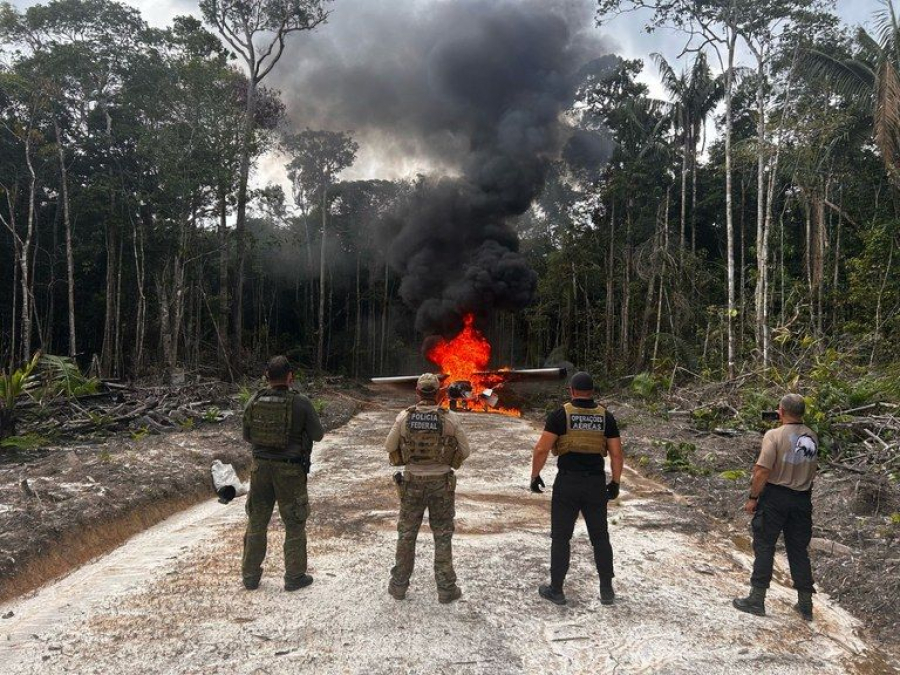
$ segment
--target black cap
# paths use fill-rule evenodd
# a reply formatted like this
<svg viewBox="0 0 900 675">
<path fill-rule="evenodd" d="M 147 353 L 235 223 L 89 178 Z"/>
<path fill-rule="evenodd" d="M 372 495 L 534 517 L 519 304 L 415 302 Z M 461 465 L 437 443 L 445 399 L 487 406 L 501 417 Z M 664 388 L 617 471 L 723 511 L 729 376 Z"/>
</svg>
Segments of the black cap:
<svg viewBox="0 0 900 675">
<path fill-rule="evenodd" d="M 589 373 L 581 371 L 574 374 L 570 380 L 570 387 L 576 391 L 593 391 L 594 387 L 593 379 Z"/>
</svg>

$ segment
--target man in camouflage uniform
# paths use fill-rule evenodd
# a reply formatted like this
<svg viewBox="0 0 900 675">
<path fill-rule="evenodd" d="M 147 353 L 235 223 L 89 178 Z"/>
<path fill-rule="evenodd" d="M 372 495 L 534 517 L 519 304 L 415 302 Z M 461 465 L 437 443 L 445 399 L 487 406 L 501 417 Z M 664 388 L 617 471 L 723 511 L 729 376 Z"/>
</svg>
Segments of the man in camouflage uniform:
<svg viewBox="0 0 900 675">
<path fill-rule="evenodd" d="M 414 566 L 416 540 L 426 508 L 434 538 L 434 569 L 440 603 L 451 603 L 462 596 L 452 562 L 452 537 L 454 529 L 456 478 L 454 472 L 470 454 L 468 442 L 457 415 L 439 406 L 440 382 L 436 375 L 427 373 L 419 377 L 417 384 L 418 403 L 398 415 L 386 441 L 386 446 L 392 466 L 406 466 L 405 472 L 395 474 L 401 501 L 398 528 L 396 562 L 391 572 L 389 594 L 399 601 L 405 597 Z"/>
<path fill-rule="evenodd" d="M 307 573 L 306 523 L 309 513 L 307 479 L 313 442 L 322 440 L 324 433 L 320 420 L 310 400 L 291 388 L 293 374 L 286 356 L 276 356 L 269 361 L 266 371 L 268 386 L 255 394 L 245 408 L 243 419 L 243 438 L 252 444 L 253 457 L 249 492 L 245 507 L 249 518 L 244 540 L 242 564 L 243 585 L 249 590 L 258 589 L 267 547 L 267 529 L 276 501 L 285 527 L 284 557 L 285 563 L 284 589 L 294 591 L 309 585 L 314 579 Z"/>
</svg>

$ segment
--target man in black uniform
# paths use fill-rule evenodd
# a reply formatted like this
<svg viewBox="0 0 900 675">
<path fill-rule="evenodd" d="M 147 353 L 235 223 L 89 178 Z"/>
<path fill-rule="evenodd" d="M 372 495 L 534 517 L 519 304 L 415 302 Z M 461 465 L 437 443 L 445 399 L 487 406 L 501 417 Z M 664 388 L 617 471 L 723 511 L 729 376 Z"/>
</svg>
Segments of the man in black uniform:
<svg viewBox="0 0 900 675">
<path fill-rule="evenodd" d="M 249 590 L 258 589 L 267 547 L 267 529 L 276 501 L 285 527 L 284 556 L 285 564 L 284 589 L 293 592 L 312 583 L 313 579 L 307 572 L 306 521 L 310 512 L 307 488 L 307 475 L 310 469 L 310 456 L 313 442 L 322 440 L 324 433 L 320 420 L 310 400 L 291 388 L 293 374 L 286 356 L 276 356 L 269 361 L 266 371 L 268 386 L 252 396 L 243 415 L 243 438 L 252 444 L 253 457 L 249 491 L 246 503 L 248 524 L 244 539 L 242 566 L 243 585 Z"/>
<path fill-rule="evenodd" d="M 607 524 L 607 500 L 617 498 L 624 459 L 618 427 L 613 415 L 593 400 L 594 387 L 592 377 L 587 372 L 578 372 L 570 380 L 571 401 L 548 416 L 544 430 L 533 451 L 531 490 L 540 493 L 545 485 L 540 475 L 551 449 L 558 458 L 558 474 L 553 486 L 551 513 L 551 583 L 539 587 L 540 596 L 559 605 L 567 604 L 563 588 L 570 561 L 570 542 L 579 512 L 584 515 L 600 580 L 601 604 L 612 605 L 615 597 L 612 585 L 613 571 L 613 556 Z M 604 457 L 608 454 L 611 460 L 611 481 L 607 486 Z"/>
</svg>

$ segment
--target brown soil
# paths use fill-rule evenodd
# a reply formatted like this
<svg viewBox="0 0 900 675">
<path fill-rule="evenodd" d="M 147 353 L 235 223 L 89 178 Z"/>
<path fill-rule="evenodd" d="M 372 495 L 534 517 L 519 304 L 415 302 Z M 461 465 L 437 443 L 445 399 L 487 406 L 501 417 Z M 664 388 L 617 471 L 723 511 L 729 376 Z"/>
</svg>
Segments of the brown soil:
<svg viewBox="0 0 900 675">
<path fill-rule="evenodd" d="M 813 495 L 814 509 L 814 536 L 850 547 L 849 555 L 811 550 L 817 586 L 862 620 L 885 649 L 896 656 L 900 655 L 900 527 L 890 516 L 900 510 L 900 485 L 826 466 L 820 468 Z M 695 429 L 681 418 L 664 419 L 638 402 L 609 404 L 624 427 L 622 433 L 629 464 L 649 476 L 661 480 L 695 507 L 698 527 L 705 527 L 703 519 L 712 518 L 732 533 L 732 540 L 750 550 L 749 518 L 742 510 L 748 489 L 750 471 L 758 454 L 761 435 L 752 431 L 729 437 Z M 697 449 L 690 455 L 691 471 L 665 471 L 666 441 L 693 444 Z M 724 477 L 722 472 L 745 471 L 747 476 Z"/>
<path fill-rule="evenodd" d="M 129 434 L 92 445 L 47 448 L 9 458 L 0 465 L 0 603 L 23 594 L 113 549 L 133 535 L 186 508 L 213 496 L 210 467 L 215 458 L 233 465 L 241 475 L 249 468 L 250 455 L 242 438 L 237 413 L 221 423 L 202 423 L 199 429 L 133 438 Z M 362 402 L 333 387 L 320 388 L 309 393 L 326 404 L 321 416 L 326 429 L 333 429 L 349 421 Z"/>
</svg>

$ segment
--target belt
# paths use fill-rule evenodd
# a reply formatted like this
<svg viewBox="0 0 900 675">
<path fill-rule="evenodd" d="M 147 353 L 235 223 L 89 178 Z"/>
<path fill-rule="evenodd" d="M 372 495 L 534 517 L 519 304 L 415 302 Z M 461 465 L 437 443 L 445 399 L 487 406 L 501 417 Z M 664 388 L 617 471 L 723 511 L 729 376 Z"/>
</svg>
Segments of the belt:
<svg viewBox="0 0 900 675">
<path fill-rule="evenodd" d="M 404 481 L 415 482 L 419 481 L 426 482 L 446 481 L 449 477 L 453 475 L 453 471 L 452 470 L 445 473 L 437 475 L 420 475 L 414 474 L 408 471 L 404 472 Z"/>
<path fill-rule="evenodd" d="M 558 475 L 588 476 L 605 476 L 605 470 L 598 469 L 586 470 L 578 470 L 558 469 Z"/>
<path fill-rule="evenodd" d="M 280 459 L 272 458 L 256 457 L 255 459 L 258 461 L 264 461 L 281 463 L 296 464 L 304 464 L 304 458 L 286 458 Z"/>
</svg>

